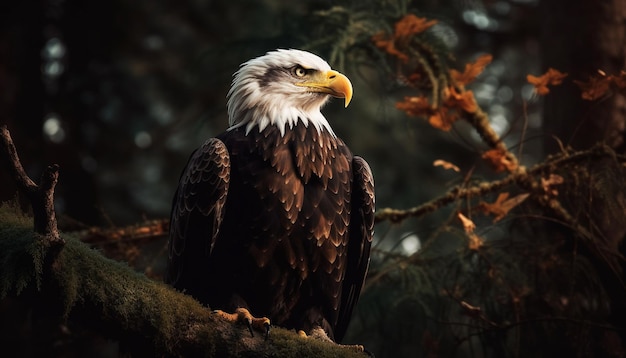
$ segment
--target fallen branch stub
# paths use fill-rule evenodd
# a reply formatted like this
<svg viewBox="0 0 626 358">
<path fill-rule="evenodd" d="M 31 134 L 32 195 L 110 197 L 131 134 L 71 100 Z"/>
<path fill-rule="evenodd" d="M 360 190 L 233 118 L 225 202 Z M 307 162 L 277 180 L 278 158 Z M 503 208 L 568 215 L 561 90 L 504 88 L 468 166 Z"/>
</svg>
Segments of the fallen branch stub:
<svg viewBox="0 0 626 358">
<path fill-rule="evenodd" d="M 16 149 L 6 125 L 0 126 L 0 143 L 2 146 L 1 151 L 6 160 L 6 167 L 14 179 L 19 191 L 25 195 L 29 200 L 32 207 L 34 227 L 34 231 L 41 236 L 45 244 L 55 251 L 63 246 L 65 242 L 59 234 L 54 206 L 54 191 L 58 178 L 59 166 L 55 164 L 48 166 L 42 174 L 39 186 L 27 175 L 20 161 Z"/>
</svg>

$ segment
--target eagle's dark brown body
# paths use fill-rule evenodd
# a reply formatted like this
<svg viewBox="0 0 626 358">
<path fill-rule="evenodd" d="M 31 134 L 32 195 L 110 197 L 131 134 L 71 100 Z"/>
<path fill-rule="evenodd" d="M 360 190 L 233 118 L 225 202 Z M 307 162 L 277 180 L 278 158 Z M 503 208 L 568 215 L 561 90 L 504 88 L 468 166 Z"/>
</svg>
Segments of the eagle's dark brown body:
<svg viewBox="0 0 626 358">
<path fill-rule="evenodd" d="M 255 316 L 268 316 L 274 325 L 308 331 L 315 326 L 323 327 L 330 337 L 338 341 L 343 337 L 367 271 L 374 219 L 374 192 L 371 173 L 365 161 L 353 156 L 341 140 L 327 132 L 299 122 L 282 135 L 275 125 L 266 126 L 261 132 L 255 127 L 246 136 L 244 127 L 235 128 L 209 140 L 192 155 L 183 174 L 174 200 L 171 222 L 170 257 L 166 281 L 214 309 L 233 310 L 237 307 L 247 307 Z"/>
</svg>

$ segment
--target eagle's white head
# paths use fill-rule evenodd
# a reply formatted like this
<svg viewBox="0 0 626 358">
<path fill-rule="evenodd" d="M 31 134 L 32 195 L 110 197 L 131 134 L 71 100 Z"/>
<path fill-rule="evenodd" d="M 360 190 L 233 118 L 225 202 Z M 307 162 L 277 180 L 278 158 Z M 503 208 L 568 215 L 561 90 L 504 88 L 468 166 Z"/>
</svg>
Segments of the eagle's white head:
<svg viewBox="0 0 626 358">
<path fill-rule="evenodd" d="M 299 121 L 306 125 L 312 124 L 319 132 L 324 128 L 334 136 L 332 129 L 320 110 L 331 96 L 345 99 L 345 106 L 349 105 L 352 95 L 352 85 L 347 77 L 331 68 L 326 61 L 311 53 L 300 50 L 284 50 L 280 49 L 243 63 L 235 74 L 228 96 L 228 110 L 230 129 L 246 125 L 246 134 L 256 126 L 260 132 L 269 125 L 277 125 L 284 136 L 287 125 L 291 128 Z"/>
</svg>

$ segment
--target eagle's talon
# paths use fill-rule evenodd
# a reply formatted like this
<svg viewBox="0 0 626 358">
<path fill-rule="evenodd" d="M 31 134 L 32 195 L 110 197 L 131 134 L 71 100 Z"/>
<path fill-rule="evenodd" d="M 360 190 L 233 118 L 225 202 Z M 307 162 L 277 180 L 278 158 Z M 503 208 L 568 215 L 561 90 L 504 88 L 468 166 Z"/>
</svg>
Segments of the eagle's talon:
<svg viewBox="0 0 626 358">
<path fill-rule="evenodd" d="M 268 338 L 271 324 L 269 318 L 264 317 L 258 318 L 254 317 L 246 308 L 240 307 L 235 310 L 235 313 L 228 313 L 221 310 L 214 310 L 213 313 L 218 315 L 222 318 L 230 322 L 237 323 L 244 323 L 247 327 L 252 337 L 254 337 L 254 330 L 256 329 L 265 332 L 265 340 L 269 339 Z"/>
<path fill-rule="evenodd" d="M 268 322 L 264 324 L 266 329 L 265 336 L 265 341 L 267 341 L 268 340 L 271 327 L 271 325 L 268 320 Z"/>
</svg>

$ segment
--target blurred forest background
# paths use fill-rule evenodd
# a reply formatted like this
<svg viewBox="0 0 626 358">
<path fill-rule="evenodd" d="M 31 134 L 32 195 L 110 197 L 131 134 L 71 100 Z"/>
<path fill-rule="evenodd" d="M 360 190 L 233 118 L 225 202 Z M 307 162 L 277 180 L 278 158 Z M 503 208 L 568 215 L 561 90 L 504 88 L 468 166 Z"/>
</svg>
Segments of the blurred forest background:
<svg viewBox="0 0 626 358">
<path fill-rule="evenodd" d="M 623 164 L 626 90 L 619 86 L 591 101 L 583 99 L 578 81 L 617 75 L 626 68 L 626 2 L 615 0 L 404 0 L 304 1 L 273 0 L 111 1 L 44 0 L 35 2 L 13 1 L 0 4 L 0 123 L 8 126 L 27 172 L 36 179 L 48 163 L 61 165 L 55 203 L 61 231 L 85 231 L 85 239 L 103 252 L 159 280 L 165 261 L 166 235 L 117 238 L 88 229 L 113 230 L 167 219 L 179 175 L 192 149 L 227 128 L 226 93 L 238 64 L 276 48 L 300 48 L 316 52 L 353 81 L 355 98 L 347 109 L 334 100 L 323 111 L 338 135 L 373 167 L 378 208 L 409 209 L 446 194 L 451 188 L 501 180 L 508 174 L 496 171 L 480 156 L 489 148 L 473 126 L 459 120 L 447 132 L 395 108 L 397 103 L 421 90 L 432 90 L 433 83 L 417 84 L 405 75 L 406 65 L 372 41 L 377 34 L 392 34 L 397 21 L 409 14 L 438 21 L 417 40 L 434 71 L 446 78 L 449 69 L 461 70 L 481 55 L 492 54 L 492 61 L 468 87 L 496 133 L 525 168 L 542 163 L 552 154 L 568 155 L 603 141 L 613 151 L 613 160 L 591 156 L 562 167 L 556 164 L 541 172 L 541 179 L 556 172 L 564 181 L 547 185 L 571 216 L 569 222 L 529 199 L 499 220 L 472 212 L 478 201 L 496 202 L 501 193 L 517 195 L 529 189 L 512 183 L 500 190 L 485 190 L 480 198 L 460 198 L 429 213 L 378 222 L 369 278 L 344 343 L 362 343 L 378 357 L 624 356 L 626 304 L 623 251 L 626 228 Z M 17 347 L 22 356 L 117 356 L 116 344 L 73 325 L 43 326 L 29 312 L 7 298 L 0 302 L 0 343 Z M 541 97 L 526 75 L 541 75 L 552 67 L 570 76 Z M 14 200 L 17 191 L 10 177 L 1 172 L 0 201 Z M 464 229 L 456 214 L 469 215 L 477 227 L 475 231 Z M 438 159 L 457 165 L 459 172 L 432 165 Z"/>
</svg>

